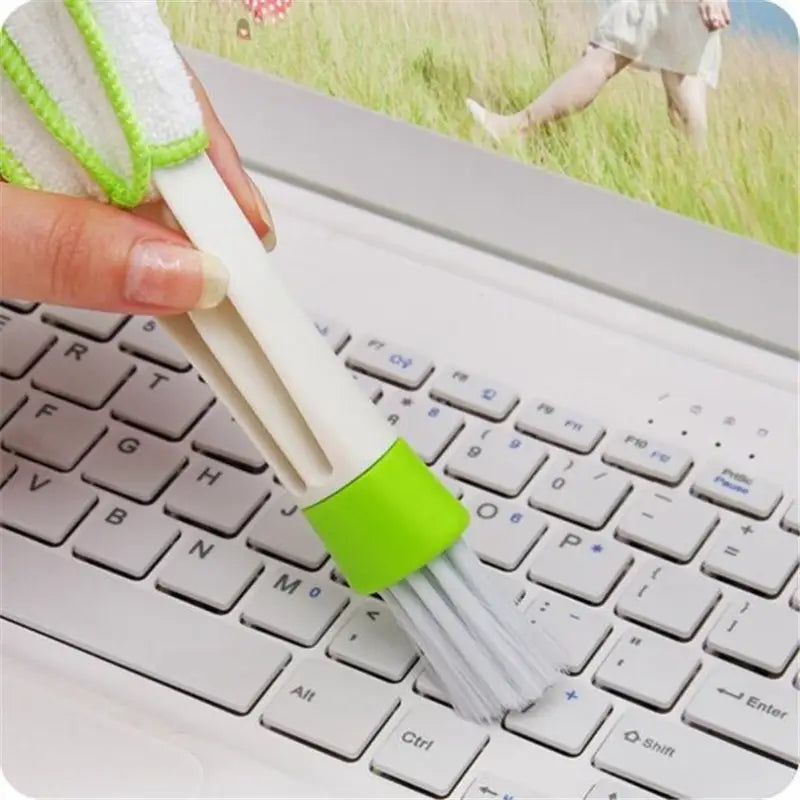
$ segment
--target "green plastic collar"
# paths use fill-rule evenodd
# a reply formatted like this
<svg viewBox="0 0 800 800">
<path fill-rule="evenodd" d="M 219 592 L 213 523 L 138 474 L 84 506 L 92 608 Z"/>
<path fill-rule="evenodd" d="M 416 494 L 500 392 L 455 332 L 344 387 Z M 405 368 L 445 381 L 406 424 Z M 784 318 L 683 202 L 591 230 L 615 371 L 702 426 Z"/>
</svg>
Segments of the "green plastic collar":
<svg viewBox="0 0 800 800">
<path fill-rule="evenodd" d="M 459 539 L 469 523 L 469 515 L 466 509 L 431 472 L 404 440 L 399 439 L 370 469 L 332 496 L 306 509 L 305 514 L 351 587 L 360 594 L 372 594 L 398 583 L 448 549 Z"/>
</svg>

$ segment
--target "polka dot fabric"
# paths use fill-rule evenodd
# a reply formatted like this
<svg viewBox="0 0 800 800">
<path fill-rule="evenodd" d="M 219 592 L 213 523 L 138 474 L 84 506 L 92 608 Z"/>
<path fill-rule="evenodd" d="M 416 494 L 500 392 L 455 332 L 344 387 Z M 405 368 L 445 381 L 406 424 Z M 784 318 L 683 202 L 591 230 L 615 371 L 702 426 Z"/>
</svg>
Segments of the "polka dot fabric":
<svg viewBox="0 0 800 800">
<path fill-rule="evenodd" d="M 284 20 L 288 11 L 292 4 L 293 0 L 244 0 L 245 5 L 258 23 L 262 23 L 266 21 L 276 23 Z"/>
</svg>

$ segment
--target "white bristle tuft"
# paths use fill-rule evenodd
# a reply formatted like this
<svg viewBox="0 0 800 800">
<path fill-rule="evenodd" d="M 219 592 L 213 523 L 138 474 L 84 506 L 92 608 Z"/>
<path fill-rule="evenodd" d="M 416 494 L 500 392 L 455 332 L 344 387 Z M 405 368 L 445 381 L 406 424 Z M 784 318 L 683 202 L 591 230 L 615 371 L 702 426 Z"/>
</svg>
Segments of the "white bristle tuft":
<svg viewBox="0 0 800 800">
<path fill-rule="evenodd" d="M 522 711 L 534 704 L 561 677 L 564 655 L 559 645 L 539 626 L 530 624 L 513 602 L 492 581 L 491 575 L 465 543 L 461 540 L 445 553 L 400 583 L 381 593 L 400 624 L 420 649 L 454 708 L 462 717 L 480 723 L 498 722 L 507 712 Z"/>
</svg>

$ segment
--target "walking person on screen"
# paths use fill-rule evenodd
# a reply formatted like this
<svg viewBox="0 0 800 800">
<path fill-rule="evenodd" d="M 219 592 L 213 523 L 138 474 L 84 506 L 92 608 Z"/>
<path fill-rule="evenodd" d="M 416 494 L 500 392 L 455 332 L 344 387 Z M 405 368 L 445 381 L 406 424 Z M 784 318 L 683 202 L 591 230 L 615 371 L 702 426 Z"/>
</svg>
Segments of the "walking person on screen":
<svg viewBox="0 0 800 800">
<path fill-rule="evenodd" d="M 693 144 L 700 147 L 705 143 L 707 127 L 707 87 L 716 88 L 721 58 L 720 32 L 731 24 L 731 14 L 726 0 L 594 0 L 599 7 L 599 17 L 589 43 L 580 60 L 529 105 L 517 113 L 504 115 L 491 112 L 472 99 L 467 99 L 467 105 L 475 120 L 497 141 L 514 134 L 531 135 L 538 127 L 585 109 L 592 103 L 611 78 L 630 65 L 661 71 L 670 119 L 686 132 Z"/>
</svg>

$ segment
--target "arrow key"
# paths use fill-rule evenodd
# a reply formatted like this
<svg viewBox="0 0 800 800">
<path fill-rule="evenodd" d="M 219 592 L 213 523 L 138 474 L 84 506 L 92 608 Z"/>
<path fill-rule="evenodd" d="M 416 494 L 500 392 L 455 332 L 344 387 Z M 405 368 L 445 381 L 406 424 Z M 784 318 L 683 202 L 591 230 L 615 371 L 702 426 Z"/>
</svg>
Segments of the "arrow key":
<svg viewBox="0 0 800 800">
<path fill-rule="evenodd" d="M 517 783 L 490 773 L 480 773 L 470 785 L 462 796 L 462 800 L 511 800 L 532 800 L 536 798 L 544 798 L 545 796 Z"/>
<path fill-rule="evenodd" d="M 648 800 L 657 796 L 638 787 L 621 781 L 609 779 L 603 779 L 593 786 L 583 800 Z"/>
<path fill-rule="evenodd" d="M 411 641 L 401 629 L 384 603 L 378 600 L 369 599 L 359 606 L 344 625 L 328 647 L 328 655 L 337 660 L 393 682 L 402 680 L 417 660 L 417 651 Z"/>
</svg>

